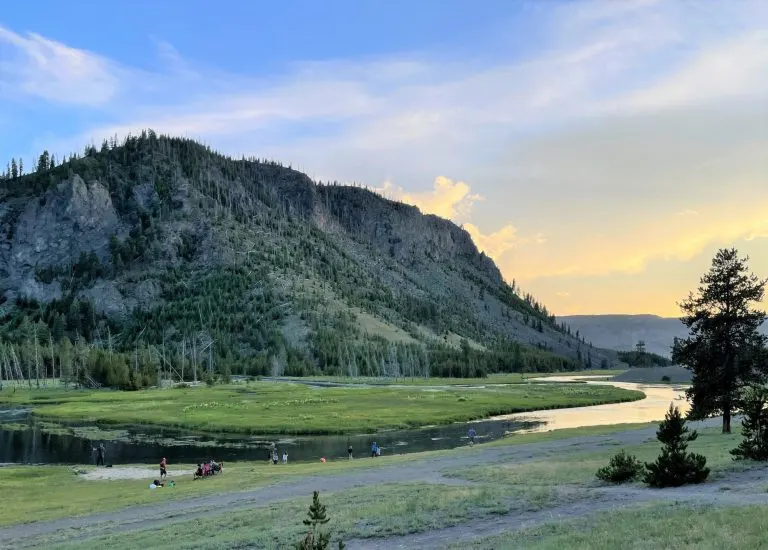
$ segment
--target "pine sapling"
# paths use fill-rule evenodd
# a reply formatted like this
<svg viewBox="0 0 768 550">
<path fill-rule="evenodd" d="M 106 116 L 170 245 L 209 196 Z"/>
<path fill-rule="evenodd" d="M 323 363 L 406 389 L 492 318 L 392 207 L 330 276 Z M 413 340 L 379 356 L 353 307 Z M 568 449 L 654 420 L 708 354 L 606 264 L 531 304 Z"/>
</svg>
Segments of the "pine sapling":
<svg viewBox="0 0 768 550">
<path fill-rule="evenodd" d="M 328 550 L 330 542 L 330 537 L 328 533 L 318 531 L 318 526 L 328 523 L 330 519 L 327 515 L 326 506 L 319 501 L 319 491 L 313 491 L 313 501 L 309 508 L 308 517 L 302 521 L 309 529 L 303 540 L 296 545 L 296 550 Z M 340 543 L 340 548 L 343 548 L 343 543 Z"/>
<path fill-rule="evenodd" d="M 657 432 L 657 438 L 663 445 L 661 453 L 654 463 L 646 463 L 646 473 L 643 480 L 653 487 L 675 487 L 687 484 L 696 484 L 705 481 L 709 473 L 704 456 L 686 452 L 688 443 L 695 440 L 698 436 L 696 430 L 690 432 L 678 408 L 671 404 L 669 409 Z"/>
</svg>

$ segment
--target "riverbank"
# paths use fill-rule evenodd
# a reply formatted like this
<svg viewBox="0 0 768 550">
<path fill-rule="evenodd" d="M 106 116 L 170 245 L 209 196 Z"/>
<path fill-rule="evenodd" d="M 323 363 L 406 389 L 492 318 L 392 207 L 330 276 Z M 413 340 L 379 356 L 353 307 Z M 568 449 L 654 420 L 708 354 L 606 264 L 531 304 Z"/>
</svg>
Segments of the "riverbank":
<svg viewBox="0 0 768 550">
<path fill-rule="evenodd" d="M 0 394 L 0 404 L 30 408 L 36 417 L 47 420 L 94 423 L 102 426 L 141 425 L 238 434 L 333 434 L 374 433 L 379 430 L 403 429 L 474 420 L 496 415 L 538 410 L 586 406 L 640 400 L 644 393 L 614 387 L 582 384 L 511 384 L 507 386 L 382 388 L 356 387 L 337 387 L 319 388 L 295 384 L 260 381 L 212 387 L 157 389 L 128 392 L 103 390 L 21 389 L 4 389 Z"/>
<path fill-rule="evenodd" d="M 484 378 L 437 378 L 403 377 L 398 378 L 386 377 L 354 377 L 332 376 L 288 377 L 264 377 L 263 380 L 308 384 L 348 386 L 353 385 L 382 386 L 430 386 L 434 387 L 455 386 L 473 386 L 507 384 L 546 383 L 546 378 L 555 378 L 565 376 L 592 377 L 611 377 L 620 375 L 626 372 L 626 369 L 594 369 L 572 372 L 530 373 L 498 373 L 490 374 Z"/>
<path fill-rule="evenodd" d="M 621 447 L 647 461 L 660 451 L 654 436 L 657 424 L 635 427 L 618 426 L 556 431 L 548 434 L 517 435 L 496 443 L 434 453 L 334 463 L 276 467 L 254 464 L 202 482 L 179 480 L 176 488 L 152 490 L 136 481 L 133 488 L 124 488 L 123 482 L 68 480 L 66 488 L 37 482 L 29 466 L 29 491 L 37 496 L 37 486 L 49 488 L 48 504 L 22 495 L 8 495 L 27 508 L 24 516 L 11 509 L 15 521 L 35 519 L 35 507 L 48 506 L 48 516 L 63 519 L 0 529 L 0 545 L 72 549 L 90 545 L 117 550 L 140 547 L 149 549 L 245 547 L 284 548 L 300 539 L 312 490 L 318 490 L 332 520 L 324 527 L 332 532 L 332 540 L 344 539 L 348 548 L 446 548 L 452 544 L 464 548 L 555 548 L 570 540 L 574 548 L 619 547 L 646 548 L 665 547 L 694 548 L 744 547 L 760 533 L 765 522 L 756 521 L 737 536 L 729 532 L 725 519 L 734 519 L 733 506 L 750 505 L 751 517 L 764 516 L 768 499 L 768 470 L 762 466 L 732 461 L 728 451 L 738 443 L 739 435 L 720 435 L 716 419 L 691 425 L 700 430 L 700 437 L 690 445 L 690 450 L 706 455 L 713 474 L 704 485 L 652 491 L 639 484 L 615 486 L 598 483 L 593 474 Z M 103 487 L 100 499 L 92 505 L 100 514 L 72 518 L 71 510 L 54 511 L 56 500 L 65 501 L 67 492 L 81 494 L 88 487 Z M 232 481 L 234 477 L 242 483 L 220 492 L 190 494 Z M 684 538 L 673 538 L 671 526 L 684 525 Z M 256 479 L 258 472 L 273 473 L 273 477 Z M 612 530 L 609 522 L 617 520 L 619 528 Z M 129 508 L 109 508 L 121 502 Z M 696 533 L 706 533 L 709 538 L 703 541 Z M 0 483 L 5 487 L 3 472 L 0 468 Z M 114 494 L 125 491 L 121 500 Z"/>
</svg>

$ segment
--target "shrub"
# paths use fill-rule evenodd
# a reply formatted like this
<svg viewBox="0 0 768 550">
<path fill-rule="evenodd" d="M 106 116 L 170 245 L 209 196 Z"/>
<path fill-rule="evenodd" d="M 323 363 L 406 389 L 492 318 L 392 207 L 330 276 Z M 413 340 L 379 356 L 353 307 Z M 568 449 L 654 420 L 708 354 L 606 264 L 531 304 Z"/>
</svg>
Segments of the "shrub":
<svg viewBox="0 0 768 550">
<path fill-rule="evenodd" d="M 637 479 L 642 474 L 643 468 L 642 463 L 633 455 L 629 455 L 623 449 L 613 456 L 608 465 L 599 469 L 596 474 L 596 477 L 604 481 L 614 483 L 621 483 Z"/>
<path fill-rule="evenodd" d="M 671 378 L 669 376 L 665 375 L 661 377 L 661 382 L 664 383 L 669 383 L 671 382 Z"/>
<path fill-rule="evenodd" d="M 761 387 L 750 387 L 745 390 L 740 399 L 740 407 L 743 413 L 742 424 L 742 434 L 744 438 L 736 449 L 729 452 L 737 459 L 748 459 L 762 461 L 768 460 L 768 412 L 765 407 L 768 402 L 768 390 Z"/>
<path fill-rule="evenodd" d="M 702 483 L 708 476 L 710 470 L 706 466 L 706 458 L 701 455 L 686 452 L 688 442 L 695 440 L 698 435 L 694 429 L 691 433 L 685 425 L 685 421 L 678 408 L 671 404 L 669 409 L 657 432 L 657 439 L 664 444 L 660 455 L 654 463 L 646 463 L 646 473 L 643 480 L 653 487 L 676 487 L 681 485 Z"/>
</svg>

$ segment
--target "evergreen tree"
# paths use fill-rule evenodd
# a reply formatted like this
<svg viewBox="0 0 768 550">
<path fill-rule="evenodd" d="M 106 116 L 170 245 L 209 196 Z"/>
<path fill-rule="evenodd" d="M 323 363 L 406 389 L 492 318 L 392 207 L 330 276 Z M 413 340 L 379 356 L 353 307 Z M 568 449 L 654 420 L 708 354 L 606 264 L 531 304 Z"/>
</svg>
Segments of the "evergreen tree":
<svg viewBox="0 0 768 550">
<path fill-rule="evenodd" d="M 64 315 L 57 313 L 55 317 L 51 331 L 52 337 L 55 342 L 60 342 L 64 336 L 66 328 L 66 321 Z"/>
<path fill-rule="evenodd" d="M 40 173 L 44 172 L 48 170 L 50 161 L 49 158 L 49 154 L 47 150 L 44 151 L 39 157 L 36 172 Z"/>
<path fill-rule="evenodd" d="M 732 450 L 731 454 L 737 459 L 746 459 L 763 461 L 768 460 L 768 411 L 765 406 L 768 402 L 768 389 L 761 386 L 746 388 L 740 400 L 740 408 L 742 412 L 742 431 L 743 439 L 737 448 Z"/>
<path fill-rule="evenodd" d="M 692 385 L 686 392 L 692 404 L 689 418 L 698 419 L 723 412 L 722 432 L 731 433 L 731 414 L 741 387 L 758 380 L 765 375 L 765 367 L 755 360 L 765 345 L 765 337 L 757 331 L 766 316 L 765 312 L 752 307 L 763 300 L 766 282 L 749 273 L 747 264 L 748 258 L 740 258 L 736 249 L 720 249 L 714 258 L 709 272 L 702 277 L 696 294 L 691 293 L 680 305 L 684 315 L 681 320 L 690 331 L 691 337 L 679 340 L 673 351 L 673 361 L 693 371 Z"/>
<path fill-rule="evenodd" d="M 23 176 L 24 174 L 23 159 L 19 159 L 18 169 L 18 173 L 19 177 Z"/>
<path fill-rule="evenodd" d="M 19 175 L 18 166 L 14 157 L 11 160 L 10 170 L 11 176 L 12 179 L 16 179 Z"/>
<path fill-rule="evenodd" d="M 318 531 L 318 526 L 326 524 L 330 519 L 327 515 L 326 506 L 319 501 L 319 491 L 313 491 L 313 501 L 309 508 L 307 519 L 303 519 L 303 524 L 310 528 L 304 539 L 296 545 L 296 550 L 325 550 L 329 547 L 330 541 L 330 537 L 328 533 Z"/>
<path fill-rule="evenodd" d="M 689 432 L 686 422 L 678 408 L 671 404 L 669 409 L 657 432 L 657 438 L 663 445 L 661 454 L 654 463 L 646 463 L 646 473 L 643 480 L 653 487 L 676 487 L 681 485 L 702 483 L 708 476 L 710 470 L 706 466 L 706 458 L 701 455 L 686 452 L 688 443 L 695 440 L 698 435 L 696 431 Z"/>
</svg>

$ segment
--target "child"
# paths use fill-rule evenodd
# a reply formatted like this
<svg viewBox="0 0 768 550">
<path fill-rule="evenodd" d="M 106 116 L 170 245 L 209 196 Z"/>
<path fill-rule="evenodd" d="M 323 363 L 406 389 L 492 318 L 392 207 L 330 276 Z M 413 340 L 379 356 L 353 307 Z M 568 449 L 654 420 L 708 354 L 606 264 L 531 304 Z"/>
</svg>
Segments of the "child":
<svg viewBox="0 0 768 550">
<path fill-rule="evenodd" d="M 288 457 L 287 450 L 284 450 L 282 457 L 282 462 L 283 464 L 287 464 Z"/>
</svg>

